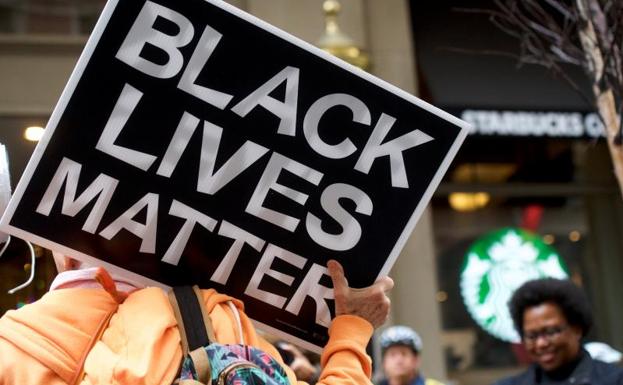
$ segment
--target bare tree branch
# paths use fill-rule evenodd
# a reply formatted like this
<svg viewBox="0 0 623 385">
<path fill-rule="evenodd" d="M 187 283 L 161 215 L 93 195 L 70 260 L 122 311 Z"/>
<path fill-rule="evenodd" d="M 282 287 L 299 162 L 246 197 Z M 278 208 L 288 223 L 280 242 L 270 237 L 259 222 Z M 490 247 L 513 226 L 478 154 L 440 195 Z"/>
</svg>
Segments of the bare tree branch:
<svg viewBox="0 0 623 385">
<path fill-rule="evenodd" d="M 480 52 L 516 58 L 518 65 L 526 64 L 536 64 L 547 68 L 560 77 L 589 104 L 594 104 L 607 131 L 608 143 L 619 185 L 623 193 L 623 123 L 621 117 L 623 109 L 623 0 L 494 0 L 495 9 L 462 10 L 488 15 L 490 22 L 500 30 L 518 41 L 519 54 L 515 55 L 500 51 L 480 51 Z M 589 97 L 560 64 L 571 64 L 583 68 L 592 83 L 592 102 Z"/>
</svg>

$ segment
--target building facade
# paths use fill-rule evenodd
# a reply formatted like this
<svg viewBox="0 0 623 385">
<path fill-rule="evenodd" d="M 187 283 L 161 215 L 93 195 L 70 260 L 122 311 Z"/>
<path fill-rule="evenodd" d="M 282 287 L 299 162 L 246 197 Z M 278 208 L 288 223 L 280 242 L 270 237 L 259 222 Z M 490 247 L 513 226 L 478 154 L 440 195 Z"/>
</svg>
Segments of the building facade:
<svg viewBox="0 0 623 385">
<path fill-rule="evenodd" d="M 607 149 L 599 135 L 576 134 L 580 123 L 592 129 L 589 106 L 544 71 L 528 68 L 518 69 L 511 59 L 459 53 L 451 48 L 487 49 L 487 45 L 510 47 L 513 43 L 486 26 L 486 21 L 452 11 L 453 1 L 423 2 L 400 0 L 343 0 L 338 22 L 343 32 L 369 54 L 372 74 L 472 122 L 480 131 L 469 137 L 401 254 L 391 274 L 397 284 L 392 294 L 391 323 L 413 326 L 424 339 L 423 371 L 429 376 L 468 385 L 484 383 L 518 370 L 521 357 L 513 346 L 491 336 L 472 319 L 461 298 L 460 279 L 465 256 L 470 245 L 485 234 L 503 227 L 524 227 L 532 214 L 531 229 L 540 235 L 563 256 L 571 277 L 584 285 L 594 303 L 597 325 L 593 337 L 623 351 L 623 332 L 619 327 L 623 307 L 613 293 L 623 293 L 623 281 L 618 278 L 623 272 L 622 244 L 623 206 L 610 169 Z M 0 141 L 7 146 L 14 187 L 36 143 L 23 140 L 23 129 L 32 125 L 44 126 L 73 68 L 104 2 L 99 0 L 66 1 L 27 0 L 0 4 Z M 230 0 L 232 4 L 314 45 L 324 32 L 323 0 Z M 14 296 L 0 295 L 2 311 L 41 296 L 54 272 L 46 251 L 37 250 L 40 255 L 35 283 Z M 14 242 L 5 260 L 0 259 L 0 290 L 6 290 L 25 279 L 29 269 L 24 246 Z M 469 193 L 468 202 L 480 200 L 473 193 L 484 193 L 487 201 L 478 208 L 459 212 L 450 202 L 456 192 Z"/>
</svg>

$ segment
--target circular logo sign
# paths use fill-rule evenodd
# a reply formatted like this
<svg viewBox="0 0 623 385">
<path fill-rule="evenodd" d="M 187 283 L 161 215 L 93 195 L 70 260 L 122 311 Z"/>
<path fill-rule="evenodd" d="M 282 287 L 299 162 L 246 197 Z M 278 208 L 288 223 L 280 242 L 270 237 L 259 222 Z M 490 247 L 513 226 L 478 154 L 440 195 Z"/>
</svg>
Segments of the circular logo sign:
<svg viewBox="0 0 623 385">
<path fill-rule="evenodd" d="M 507 304 L 513 292 L 526 281 L 539 278 L 548 277 L 563 279 L 569 277 L 566 266 L 554 249 L 543 242 L 538 235 L 516 228 L 505 228 L 487 234 L 472 244 L 465 257 L 461 271 L 460 286 L 463 300 L 472 318 L 485 330 L 496 337 L 508 342 L 519 342 L 520 338 L 514 327 Z"/>
</svg>

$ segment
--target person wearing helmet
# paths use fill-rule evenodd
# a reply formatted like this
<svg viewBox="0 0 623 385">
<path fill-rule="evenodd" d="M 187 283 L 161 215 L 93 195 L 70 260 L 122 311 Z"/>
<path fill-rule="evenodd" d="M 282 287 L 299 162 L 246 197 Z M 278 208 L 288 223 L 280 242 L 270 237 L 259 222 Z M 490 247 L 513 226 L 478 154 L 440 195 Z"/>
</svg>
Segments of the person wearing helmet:
<svg viewBox="0 0 623 385">
<path fill-rule="evenodd" d="M 422 341 L 419 335 L 412 329 L 406 326 L 399 325 L 387 328 L 382 334 L 380 340 L 383 360 L 382 361 L 385 378 L 380 381 L 377 385 L 444 385 L 440 382 L 430 378 L 424 378 L 420 372 L 420 354 L 422 350 Z"/>
</svg>

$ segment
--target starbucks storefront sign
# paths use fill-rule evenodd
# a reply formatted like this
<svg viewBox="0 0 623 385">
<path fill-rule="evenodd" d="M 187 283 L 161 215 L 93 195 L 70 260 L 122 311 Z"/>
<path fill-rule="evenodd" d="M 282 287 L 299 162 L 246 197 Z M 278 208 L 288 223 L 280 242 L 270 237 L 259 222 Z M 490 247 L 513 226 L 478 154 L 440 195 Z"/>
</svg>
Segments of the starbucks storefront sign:
<svg viewBox="0 0 623 385">
<path fill-rule="evenodd" d="M 521 340 L 514 328 L 507 304 L 513 292 L 526 281 L 546 277 L 563 279 L 568 277 L 568 271 L 563 261 L 554 249 L 543 242 L 539 235 L 517 228 L 504 228 L 484 235 L 471 245 L 465 257 L 461 271 L 460 282 L 461 295 L 469 313 L 479 326 L 494 336 L 505 341 L 516 343 Z"/>
</svg>

